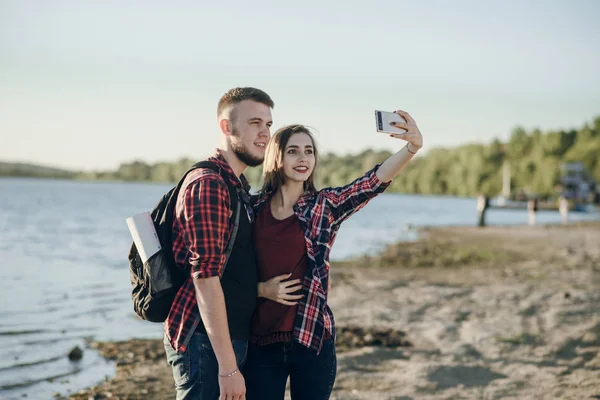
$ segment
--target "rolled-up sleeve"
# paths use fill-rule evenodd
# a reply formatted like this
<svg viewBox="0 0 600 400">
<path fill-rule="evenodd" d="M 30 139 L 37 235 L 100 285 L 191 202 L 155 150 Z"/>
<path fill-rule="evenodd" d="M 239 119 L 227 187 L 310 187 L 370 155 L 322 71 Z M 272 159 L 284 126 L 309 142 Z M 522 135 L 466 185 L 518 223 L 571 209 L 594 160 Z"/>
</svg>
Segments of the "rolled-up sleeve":
<svg viewBox="0 0 600 400">
<path fill-rule="evenodd" d="M 217 173 L 209 173 L 187 186 L 184 199 L 182 224 L 184 232 L 183 236 L 188 252 L 188 261 L 191 266 L 191 277 L 195 279 L 212 277 L 221 275 L 225 259 L 225 251 L 230 235 L 229 222 L 231 211 L 229 193 L 226 185 Z"/>
<path fill-rule="evenodd" d="M 375 174 L 380 165 L 376 165 L 375 167 L 356 180 L 345 186 L 336 188 L 325 188 L 320 192 L 325 198 L 328 204 L 334 219 L 333 223 L 338 224 L 344 221 L 367 204 L 369 200 L 381 193 L 389 186 L 391 182 L 383 182 Z"/>
</svg>

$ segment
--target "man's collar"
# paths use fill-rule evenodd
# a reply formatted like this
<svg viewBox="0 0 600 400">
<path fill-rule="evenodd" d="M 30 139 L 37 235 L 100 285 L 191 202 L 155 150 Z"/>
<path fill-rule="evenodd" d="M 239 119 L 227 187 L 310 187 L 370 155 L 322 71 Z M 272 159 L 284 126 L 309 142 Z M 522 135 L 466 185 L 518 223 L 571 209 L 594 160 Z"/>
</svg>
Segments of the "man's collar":
<svg viewBox="0 0 600 400">
<path fill-rule="evenodd" d="M 243 174 L 239 178 L 235 174 L 233 170 L 223 155 L 220 149 L 216 149 L 216 153 L 214 154 L 212 158 L 215 162 L 218 165 L 226 171 L 232 184 L 236 187 L 241 186 L 245 191 L 249 192 L 251 187 L 249 183 Z"/>
</svg>

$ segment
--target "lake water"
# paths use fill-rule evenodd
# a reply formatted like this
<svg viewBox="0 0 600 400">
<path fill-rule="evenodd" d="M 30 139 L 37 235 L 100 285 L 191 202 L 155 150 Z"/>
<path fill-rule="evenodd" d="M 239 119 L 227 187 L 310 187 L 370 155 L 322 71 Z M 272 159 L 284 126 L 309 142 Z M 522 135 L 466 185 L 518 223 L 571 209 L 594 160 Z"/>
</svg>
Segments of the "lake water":
<svg viewBox="0 0 600 400">
<path fill-rule="evenodd" d="M 78 362 L 70 362 L 66 355 L 73 346 L 85 347 L 84 338 L 91 337 L 100 340 L 124 340 L 130 338 L 160 338 L 162 329 L 161 325 L 138 320 L 132 309 L 127 257 L 131 240 L 124 218 L 140 212 L 150 210 L 171 185 L 0 178 L 0 398 L 17 399 L 25 398 L 50 399 L 55 392 L 65 395 L 96 384 L 114 373 L 114 366 L 89 349 L 84 349 L 83 359 Z M 342 259 L 362 254 L 375 252 L 387 243 L 403 240 L 415 240 L 416 234 L 409 226 L 474 225 L 476 221 L 475 199 L 384 194 L 374 200 L 342 226 L 332 253 L 332 259 Z M 515 210 L 489 210 L 487 220 L 489 224 L 526 224 L 527 212 Z M 539 212 L 538 223 L 557 223 L 561 221 L 557 212 Z M 598 219 L 598 214 L 571 213 L 570 220 Z"/>
</svg>

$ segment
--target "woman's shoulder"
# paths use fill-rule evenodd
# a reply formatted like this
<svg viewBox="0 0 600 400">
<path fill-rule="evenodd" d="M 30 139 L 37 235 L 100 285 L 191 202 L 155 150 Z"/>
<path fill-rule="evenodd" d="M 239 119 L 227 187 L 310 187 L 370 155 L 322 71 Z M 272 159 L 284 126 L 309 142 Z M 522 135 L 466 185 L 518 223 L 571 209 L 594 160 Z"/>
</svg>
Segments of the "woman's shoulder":
<svg viewBox="0 0 600 400">
<path fill-rule="evenodd" d="M 323 202 L 326 198 L 326 193 L 325 189 L 316 190 L 304 193 L 299 199 L 297 203 L 300 207 L 309 207 L 314 206 Z"/>
</svg>

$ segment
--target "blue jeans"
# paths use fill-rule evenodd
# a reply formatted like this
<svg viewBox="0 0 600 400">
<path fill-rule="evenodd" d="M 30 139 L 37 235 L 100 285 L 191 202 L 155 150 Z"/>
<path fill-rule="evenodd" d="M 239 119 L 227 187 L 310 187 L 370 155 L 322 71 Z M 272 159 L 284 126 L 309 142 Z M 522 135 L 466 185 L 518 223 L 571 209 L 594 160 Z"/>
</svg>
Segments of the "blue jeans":
<svg viewBox="0 0 600 400">
<path fill-rule="evenodd" d="M 337 363 L 334 340 L 329 339 L 324 342 L 320 355 L 296 342 L 277 343 L 265 346 L 257 346 L 249 343 L 248 358 L 244 367 L 244 375 L 247 391 L 246 400 L 283 400 L 288 376 L 290 380 L 290 392 L 292 400 L 324 400 L 329 399 L 336 376 Z"/>
<path fill-rule="evenodd" d="M 217 400 L 219 396 L 218 369 L 218 363 L 207 334 L 199 333 L 194 333 L 185 352 L 180 354 L 173 350 L 165 334 L 163 341 L 168 363 L 172 367 L 175 384 L 177 400 Z M 233 347 L 238 365 L 241 369 L 246 359 L 248 346 L 246 340 L 232 340 Z"/>
</svg>

